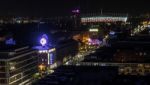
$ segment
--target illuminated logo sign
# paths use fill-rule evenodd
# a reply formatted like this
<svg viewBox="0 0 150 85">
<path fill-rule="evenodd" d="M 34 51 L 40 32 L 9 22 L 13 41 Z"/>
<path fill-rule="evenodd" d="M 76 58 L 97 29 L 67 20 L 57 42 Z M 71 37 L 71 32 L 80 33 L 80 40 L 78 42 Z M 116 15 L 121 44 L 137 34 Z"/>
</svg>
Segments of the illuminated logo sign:
<svg viewBox="0 0 150 85">
<path fill-rule="evenodd" d="M 41 40 L 40 38 L 40 43 L 42 46 L 46 46 L 46 45 L 48 42 L 48 38 L 46 34 L 43 34 Z"/>
<path fill-rule="evenodd" d="M 42 46 L 45 46 L 47 44 L 47 40 L 45 38 L 41 38 L 40 42 Z"/>
<path fill-rule="evenodd" d="M 52 49 L 46 50 L 39 50 L 39 53 L 50 53 L 55 51 L 57 49 L 53 48 Z"/>
</svg>

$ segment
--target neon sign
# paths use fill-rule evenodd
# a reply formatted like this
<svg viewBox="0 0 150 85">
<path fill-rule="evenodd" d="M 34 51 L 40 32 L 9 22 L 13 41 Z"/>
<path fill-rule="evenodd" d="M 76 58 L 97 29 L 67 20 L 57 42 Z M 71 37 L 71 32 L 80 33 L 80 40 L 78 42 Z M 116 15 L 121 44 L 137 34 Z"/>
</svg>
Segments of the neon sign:
<svg viewBox="0 0 150 85">
<path fill-rule="evenodd" d="M 40 38 L 40 43 L 42 46 L 46 46 L 46 45 L 48 42 L 48 36 L 45 34 L 43 34 L 41 40 Z"/>
<path fill-rule="evenodd" d="M 47 44 L 47 40 L 45 38 L 41 38 L 40 42 L 42 46 L 45 46 Z"/>
</svg>

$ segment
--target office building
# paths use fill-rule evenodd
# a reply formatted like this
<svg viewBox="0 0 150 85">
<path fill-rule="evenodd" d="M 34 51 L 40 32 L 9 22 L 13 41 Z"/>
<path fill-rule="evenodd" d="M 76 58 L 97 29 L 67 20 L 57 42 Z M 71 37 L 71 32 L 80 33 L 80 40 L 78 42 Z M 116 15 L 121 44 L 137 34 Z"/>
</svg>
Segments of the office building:
<svg viewBox="0 0 150 85">
<path fill-rule="evenodd" d="M 1 46 L 0 51 L 1 49 L 0 54 L 0 85 L 30 85 L 30 84 L 33 80 L 33 76 L 37 71 L 38 60 L 36 55 L 36 53 L 37 55 L 36 50 L 34 50 L 28 46 L 22 46 L 13 45 L 9 46 Z"/>
</svg>

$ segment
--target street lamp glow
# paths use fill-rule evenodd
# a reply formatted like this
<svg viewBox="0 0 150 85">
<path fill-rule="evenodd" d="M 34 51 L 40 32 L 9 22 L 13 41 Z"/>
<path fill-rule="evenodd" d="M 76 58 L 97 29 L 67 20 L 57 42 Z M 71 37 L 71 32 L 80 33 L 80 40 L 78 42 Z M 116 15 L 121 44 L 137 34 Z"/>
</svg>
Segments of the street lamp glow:
<svg viewBox="0 0 150 85">
<path fill-rule="evenodd" d="M 39 68 L 42 72 L 42 70 L 45 70 L 45 65 L 41 64 L 40 66 L 39 64 Z"/>
</svg>

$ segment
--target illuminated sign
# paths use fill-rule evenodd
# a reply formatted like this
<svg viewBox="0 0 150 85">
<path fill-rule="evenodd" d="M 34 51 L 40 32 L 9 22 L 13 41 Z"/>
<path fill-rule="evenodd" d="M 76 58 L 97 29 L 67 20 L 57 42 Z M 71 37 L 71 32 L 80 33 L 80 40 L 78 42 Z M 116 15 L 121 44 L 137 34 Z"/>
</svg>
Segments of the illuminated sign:
<svg viewBox="0 0 150 85">
<path fill-rule="evenodd" d="M 80 10 L 78 9 L 74 10 L 71 11 L 74 13 L 80 13 Z"/>
<path fill-rule="evenodd" d="M 46 50 L 39 50 L 39 53 L 50 53 L 55 51 L 57 49 L 53 48 L 52 49 Z"/>
<path fill-rule="evenodd" d="M 48 66 L 50 63 L 50 54 L 48 52 Z"/>
<path fill-rule="evenodd" d="M 50 65 L 52 65 L 54 61 L 53 57 L 54 59 L 54 57 L 53 53 L 48 53 L 48 65 L 52 64 Z"/>
<path fill-rule="evenodd" d="M 45 34 L 43 34 L 41 40 L 40 38 L 40 43 L 42 46 L 46 46 L 46 45 L 48 42 L 48 36 Z"/>
<path fill-rule="evenodd" d="M 90 44 L 88 45 L 100 45 L 101 43 L 101 41 L 97 39 L 89 39 L 88 43 Z"/>
<path fill-rule="evenodd" d="M 42 46 L 45 46 L 47 44 L 47 40 L 45 38 L 41 38 L 40 42 Z"/>
<path fill-rule="evenodd" d="M 89 29 L 90 32 L 98 32 L 100 30 L 96 29 Z"/>
</svg>

